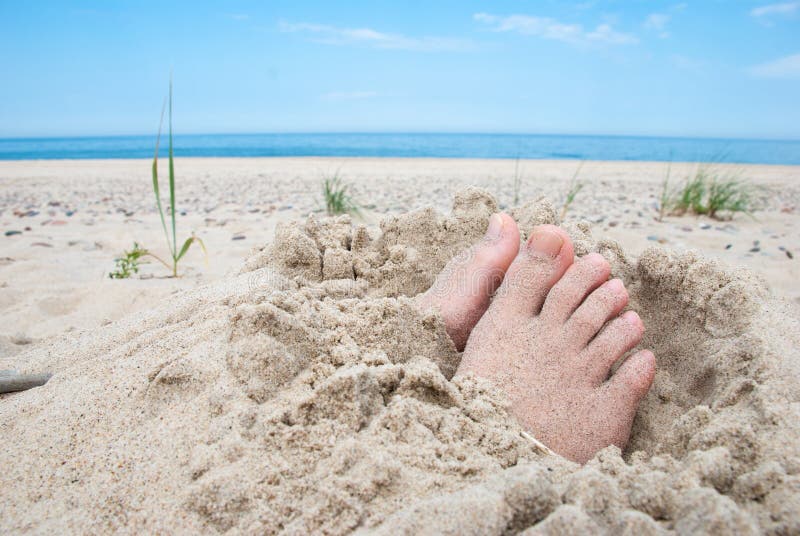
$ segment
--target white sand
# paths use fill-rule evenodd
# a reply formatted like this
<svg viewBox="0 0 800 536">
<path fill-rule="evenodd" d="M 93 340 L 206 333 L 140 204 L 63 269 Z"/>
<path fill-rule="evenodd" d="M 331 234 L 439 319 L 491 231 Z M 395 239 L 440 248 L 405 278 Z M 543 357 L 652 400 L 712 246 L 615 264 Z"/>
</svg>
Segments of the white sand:
<svg viewBox="0 0 800 536">
<path fill-rule="evenodd" d="M 381 230 L 353 227 L 345 220 L 281 226 L 274 245 L 251 256 L 238 276 L 247 248 L 270 243 L 276 224 L 314 210 L 321 174 L 341 169 L 375 223 L 379 212 L 399 213 L 427 204 L 446 209 L 460 186 L 476 183 L 511 203 L 513 162 L 424 160 L 195 160 L 178 160 L 181 230 L 195 229 L 213 252 L 207 268 L 197 252 L 189 255 L 184 279 L 105 280 L 113 255 L 135 239 L 147 245 L 161 243 L 144 161 L 1 163 L 3 230 L 32 228 L 5 238 L 0 271 L 0 333 L 6 337 L 0 367 L 56 373 L 46 387 L 0 397 L 0 434 L 5 440 L 0 478 L 0 531 L 101 532 L 117 529 L 127 531 L 343 532 L 359 528 L 412 533 L 420 529 L 469 533 L 572 530 L 789 533 L 800 530 L 800 446 L 798 391 L 797 263 L 777 247 L 800 252 L 797 232 L 797 167 L 742 167 L 746 175 L 765 187 L 765 209 L 754 222 L 740 217 L 728 225 L 689 218 L 651 219 L 664 164 L 586 163 L 583 172 L 589 182 L 566 220 L 580 254 L 600 250 L 631 289 L 632 302 L 649 328 L 644 344 L 658 355 L 657 381 L 636 419 L 631 445 L 624 454 L 608 448 L 583 468 L 541 451 L 507 414 L 497 390 L 467 379 L 448 381 L 458 359 L 436 318 L 420 318 L 403 297 L 422 292 L 450 256 L 480 236 L 496 201 L 475 191 L 461 197 L 452 216 L 444 219 L 429 210 L 386 221 Z M 521 199 L 562 193 L 576 162 L 525 162 Z M 690 246 L 756 273 L 721 267 L 697 255 L 646 249 L 652 234 L 679 250 Z M 525 230 L 554 216 L 546 203 L 532 203 L 513 212 Z M 596 221 L 591 238 L 580 218 Z M 12 211 L 36 210 L 38 215 L 18 217 Z M 153 264 L 144 273 L 160 275 L 164 270 Z M 604 238 L 620 238 L 623 248 Z M 230 241 L 240 231 L 247 239 Z"/>
</svg>

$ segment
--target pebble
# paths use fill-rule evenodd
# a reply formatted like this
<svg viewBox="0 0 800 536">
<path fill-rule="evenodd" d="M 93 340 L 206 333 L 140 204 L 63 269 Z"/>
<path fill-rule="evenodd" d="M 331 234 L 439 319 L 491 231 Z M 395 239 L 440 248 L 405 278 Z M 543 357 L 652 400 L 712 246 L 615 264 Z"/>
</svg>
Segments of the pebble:
<svg viewBox="0 0 800 536">
<path fill-rule="evenodd" d="M 732 248 L 732 244 L 727 244 L 725 247 L 726 250 L 728 250 Z"/>
<path fill-rule="evenodd" d="M 51 244 L 44 242 L 35 242 L 30 245 L 33 246 L 44 247 L 51 248 L 53 247 L 52 244 Z"/>
<path fill-rule="evenodd" d="M 246 238 L 245 235 L 236 235 L 232 237 L 232 240 L 236 241 L 239 240 L 243 240 Z"/>
<path fill-rule="evenodd" d="M 685 232 L 691 232 L 694 230 L 690 227 L 686 226 L 682 227 L 681 226 L 681 230 Z"/>
<path fill-rule="evenodd" d="M 647 240 L 652 241 L 659 241 L 659 237 L 654 235 L 649 235 L 648 237 L 647 235 Z"/>
<path fill-rule="evenodd" d="M 609 228 L 610 227 L 615 227 L 620 223 L 616 221 L 612 221 L 608 223 Z"/>
<path fill-rule="evenodd" d="M 71 217 L 77 211 L 73 210 L 69 210 L 65 212 L 65 213 L 67 217 Z"/>
<path fill-rule="evenodd" d="M 22 232 L 17 230 L 10 230 L 5 232 L 5 236 L 10 236 L 22 234 Z"/>
<path fill-rule="evenodd" d="M 790 259 L 792 259 L 794 258 L 792 252 L 788 250 L 785 251 L 786 256 Z"/>
<path fill-rule="evenodd" d="M 711 229 L 712 227 L 712 225 L 707 223 L 705 223 L 700 226 L 700 228 L 703 230 Z"/>
</svg>

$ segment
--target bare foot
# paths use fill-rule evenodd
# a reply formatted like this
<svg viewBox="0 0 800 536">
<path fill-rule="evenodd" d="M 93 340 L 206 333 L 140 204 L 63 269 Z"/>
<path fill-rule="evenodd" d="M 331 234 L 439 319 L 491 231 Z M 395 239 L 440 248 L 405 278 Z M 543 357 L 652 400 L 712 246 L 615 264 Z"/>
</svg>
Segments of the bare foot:
<svg viewBox="0 0 800 536">
<path fill-rule="evenodd" d="M 559 454 L 583 464 L 599 450 L 611 444 L 624 448 L 629 438 L 632 423 L 638 403 L 647 392 L 654 378 L 655 359 L 651 351 L 641 351 L 627 358 L 614 374 L 610 376 L 612 364 L 640 342 L 645 327 L 635 312 L 620 313 L 628 301 L 627 291 L 619 279 L 608 280 L 611 267 L 600 254 L 589 254 L 573 263 L 574 253 L 570 238 L 558 227 L 547 225 L 536 228 L 511 265 L 489 308 L 472 330 L 457 375 L 471 373 L 492 380 L 508 393 L 516 418 L 540 440 Z"/>
<path fill-rule="evenodd" d="M 436 309 L 443 317 L 448 334 L 459 351 L 463 350 L 470 333 L 488 307 L 492 295 L 499 286 L 509 266 L 517 255 L 519 249 L 520 237 L 516 222 L 508 214 L 498 213 L 491 216 L 487 231 L 483 239 L 451 260 L 439 275 L 431 288 L 417 298 L 417 306 L 422 310 Z"/>
</svg>

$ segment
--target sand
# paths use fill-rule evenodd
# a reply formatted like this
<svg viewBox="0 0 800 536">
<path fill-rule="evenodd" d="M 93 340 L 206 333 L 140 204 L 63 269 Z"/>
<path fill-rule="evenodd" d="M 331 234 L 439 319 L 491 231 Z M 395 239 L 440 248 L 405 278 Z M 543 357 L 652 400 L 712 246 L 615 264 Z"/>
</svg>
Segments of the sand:
<svg viewBox="0 0 800 536">
<path fill-rule="evenodd" d="M 3 329 L 37 334 L 26 345 L 15 339 L 0 359 L 0 369 L 55 373 L 46 387 L 0 397 L 0 435 L 4 440 L 0 478 L 0 529 L 4 532 L 175 532 L 288 533 L 369 531 L 391 533 L 555 533 L 582 531 L 626 533 L 792 533 L 800 531 L 800 433 L 798 325 L 793 297 L 765 272 L 730 267 L 699 253 L 652 244 L 641 251 L 619 245 L 599 222 L 592 225 L 576 215 L 563 222 L 575 242 L 578 256 L 594 250 L 606 256 L 630 290 L 632 307 L 640 313 L 648 330 L 641 347 L 651 348 L 659 359 L 655 385 L 638 412 L 628 449 L 606 448 L 583 467 L 548 452 L 510 417 L 502 391 L 482 380 L 452 377 L 460 357 L 445 334 L 440 317 L 418 314 L 410 299 L 427 288 L 450 257 L 479 238 L 500 202 L 487 191 L 471 188 L 456 193 L 451 211 L 390 209 L 378 226 L 377 206 L 366 223 L 341 217 L 273 218 L 274 233 L 234 267 L 190 265 L 184 280 L 97 281 L 101 288 L 88 290 L 99 303 L 143 294 L 139 312 L 119 311 L 119 320 L 97 322 L 99 314 L 60 315 L 79 325 L 73 333 L 57 334 L 57 321 L 37 332 L 30 305 L 5 304 Z M 526 234 L 535 223 L 559 223 L 552 203 L 529 195 L 521 206 L 508 208 Z M 797 216 L 773 206 L 765 213 L 780 223 Z M 797 191 L 787 186 L 771 202 L 792 203 Z M 609 228 L 640 232 L 632 218 Z M 7 271 L 19 261 L 4 265 L 4 282 L 16 284 Z M 789 246 L 798 237 L 772 232 Z M 41 259 L 24 259 L 29 268 L 42 265 Z M 234 201 L 228 211 L 250 213 Z M 99 210 L 94 225 L 105 227 Z"/>
<path fill-rule="evenodd" d="M 0 354 L 24 348 L 13 341 L 35 341 L 65 332 L 92 329 L 168 299 L 172 293 L 219 280 L 237 271 L 250 250 L 271 241 L 277 224 L 321 211 L 320 180 L 338 171 L 363 207 L 365 222 L 375 227 L 382 217 L 428 206 L 447 212 L 455 193 L 469 186 L 483 187 L 495 195 L 502 210 L 543 195 L 559 206 L 579 161 L 520 161 L 519 201 L 515 203 L 513 160 L 328 158 L 178 158 L 176 162 L 180 237 L 195 231 L 207 244 L 210 254 L 206 263 L 198 250 L 191 250 L 184 260 L 181 279 L 164 279 L 165 271 L 156 264 L 143 267 L 144 280 L 110 281 L 106 276 L 113 267 L 113 258 L 136 241 L 164 256 L 168 253 L 153 200 L 148 160 L 105 160 L 0 162 L 0 232 L 19 231 L 18 235 L 0 237 Z M 667 162 L 584 162 L 580 174 L 585 182 L 565 221 L 588 221 L 601 236 L 617 240 L 634 257 L 655 243 L 680 251 L 692 249 L 733 266 L 747 267 L 765 278 L 775 291 L 800 308 L 800 232 L 800 166 L 721 166 L 719 171 L 740 173 L 761 189 L 762 206 L 753 219 L 741 215 L 728 223 L 696 217 L 667 217 L 665 223 L 653 220 Z M 697 168 L 695 164 L 672 163 L 671 174 L 676 185 Z"/>
</svg>

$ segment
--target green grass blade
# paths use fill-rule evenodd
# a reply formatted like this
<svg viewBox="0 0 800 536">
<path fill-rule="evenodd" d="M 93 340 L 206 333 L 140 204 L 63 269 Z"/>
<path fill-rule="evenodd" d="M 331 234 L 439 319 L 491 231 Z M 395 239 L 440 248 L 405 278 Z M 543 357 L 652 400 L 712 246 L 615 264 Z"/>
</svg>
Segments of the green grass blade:
<svg viewBox="0 0 800 536">
<path fill-rule="evenodd" d="M 180 260 L 188 251 L 193 242 L 197 242 L 201 248 L 207 260 L 208 253 L 205 246 L 201 239 L 193 235 L 185 241 L 178 255 L 177 254 L 176 262 Z"/>
<path fill-rule="evenodd" d="M 162 107 L 162 109 L 157 138 L 154 157 L 152 167 L 152 176 L 153 188 L 157 203 L 157 207 L 159 211 L 160 218 L 171 256 L 174 255 L 172 247 L 169 240 L 169 236 L 164 215 L 161 201 L 157 167 L 161 133 L 163 125 L 163 119 L 166 106 L 166 100 Z"/>
<path fill-rule="evenodd" d="M 176 254 L 177 248 L 175 202 L 175 181 L 174 170 L 173 147 L 172 111 L 172 77 L 170 77 L 169 100 L 169 178 L 170 200 L 170 206 L 172 229 L 173 246 L 171 250 L 173 257 L 177 262 Z"/>
<path fill-rule="evenodd" d="M 176 257 L 175 260 L 176 262 L 180 260 L 186 253 L 189 249 L 192 243 L 195 239 L 194 237 L 189 237 L 184 243 L 180 251 Z"/>
</svg>

